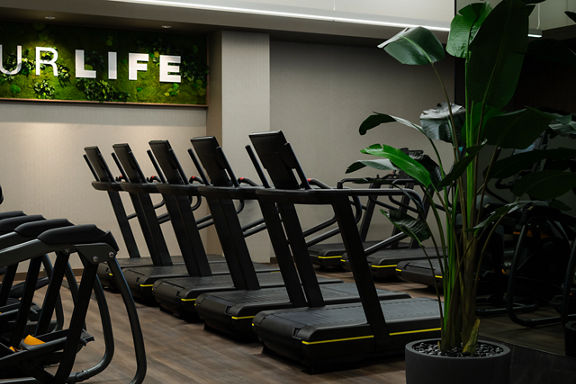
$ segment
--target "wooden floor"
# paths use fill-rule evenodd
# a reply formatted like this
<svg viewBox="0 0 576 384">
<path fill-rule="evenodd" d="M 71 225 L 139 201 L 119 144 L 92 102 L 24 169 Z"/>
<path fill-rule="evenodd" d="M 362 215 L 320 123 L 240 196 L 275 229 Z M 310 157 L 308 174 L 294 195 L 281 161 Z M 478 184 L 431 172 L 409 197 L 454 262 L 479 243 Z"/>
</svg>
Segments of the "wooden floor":
<svg viewBox="0 0 576 384">
<path fill-rule="evenodd" d="M 202 324 L 189 324 L 155 308 L 138 305 L 138 311 L 145 336 L 148 360 L 148 373 L 144 382 L 148 384 L 193 383 L 251 383 L 293 383 L 313 381 L 317 383 L 387 383 L 394 384 L 405 383 L 403 357 L 393 358 L 354 369 L 311 375 L 302 371 L 300 366 L 263 353 L 260 345 L 256 343 L 247 344 L 234 342 L 221 336 L 204 330 Z M 130 332 L 120 296 L 112 293 L 106 293 L 111 310 L 116 340 L 116 351 L 114 361 L 103 373 L 86 382 L 112 384 L 129 382 L 135 367 L 131 344 Z M 530 330 L 515 325 L 501 316 L 482 320 L 482 332 L 485 336 L 560 353 L 564 344 L 559 329 L 548 327 L 537 330 Z M 90 331 L 98 340 L 91 343 L 79 354 L 75 370 L 86 368 L 99 359 L 103 347 L 99 330 L 97 308 L 94 302 L 91 308 L 87 323 Z M 417 284 L 394 282 L 379 285 L 388 289 L 406 291 L 415 296 L 434 296 L 432 292 Z M 336 275 L 348 279 L 349 275 L 344 273 Z M 68 305 L 70 299 L 64 298 Z"/>
</svg>

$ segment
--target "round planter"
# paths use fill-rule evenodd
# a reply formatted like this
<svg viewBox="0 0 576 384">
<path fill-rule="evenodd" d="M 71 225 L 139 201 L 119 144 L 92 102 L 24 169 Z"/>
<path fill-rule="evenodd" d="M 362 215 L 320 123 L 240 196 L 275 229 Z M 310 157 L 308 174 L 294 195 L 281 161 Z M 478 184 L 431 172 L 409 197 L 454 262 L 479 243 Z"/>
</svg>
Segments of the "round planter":
<svg viewBox="0 0 576 384">
<path fill-rule="evenodd" d="M 570 321 L 565 324 L 565 352 L 567 356 L 576 357 L 576 321 Z"/>
<path fill-rule="evenodd" d="M 412 342 L 406 345 L 405 351 L 406 369 L 406 384 L 463 384 L 509 384 L 511 353 L 510 348 L 500 343 L 481 341 L 479 343 L 495 345 L 503 349 L 502 353 L 495 356 L 483 357 L 455 357 L 431 355 L 415 351 L 413 346 L 418 343 L 430 341 L 437 342 L 437 338 Z"/>
</svg>

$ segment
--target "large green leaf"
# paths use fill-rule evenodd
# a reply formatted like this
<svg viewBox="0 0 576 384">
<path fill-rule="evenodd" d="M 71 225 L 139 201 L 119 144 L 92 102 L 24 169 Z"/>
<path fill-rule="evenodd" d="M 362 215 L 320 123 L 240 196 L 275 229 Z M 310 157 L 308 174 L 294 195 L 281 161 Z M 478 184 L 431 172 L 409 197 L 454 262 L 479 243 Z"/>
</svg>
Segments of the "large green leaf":
<svg viewBox="0 0 576 384">
<path fill-rule="evenodd" d="M 576 173 L 553 170 L 545 170 L 526 175 L 516 182 L 512 189 L 512 191 L 515 195 L 520 196 L 527 193 L 532 199 L 549 200 L 561 196 L 570 190 L 576 187 Z"/>
<path fill-rule="evenodd" d="M 499 160 L 494 163 L 490 177 L 495 178 L 502 179 L 513 176 L 524 170 L 530 170 L 535 164 L 545 160 L 568 160 L 576 158 L 576 149 L 562 148 L 555 148 L 557 149 L 539 150 L 535 150 L 512 155 L 503 159 Z"/>
<path fill-rule="evenodd" d="M 517 111 L 501 114 L 493 117 L 487 121 L 485 129 L 485 134 L 489 144 L 491 144 L 506 148 L 515 148 L 519 149 L 528 147 L 531 144 L 545 131 L 551 121 L 555 119 L 554 115 L 541 112 L 534 109 L 523 109 Z"/>
<path fill-rule="evenodd" d="M 421 164 L 399 149 L 386 145 L 376 144 L 362 150 L 362 153 L 385 158 L 391 160 L 393 164 L 426 187 L 430 186 L 431 182 L 431 177 L 429 171 Z"/>
<path fill-rule="evenodd" d="M 425 220 L 416 219 L 408 215 L 403 211 L 397 210 L 388 212 L 381 209 L 381 213 L 385 215 L 391 221 L 394 226 L 404 233 L 420 242 L 422 242 L 432 236 L 430 228 Z"/>
<path fill-rule="evenodd" d="M 405 119 L 386 114 L 379 113 L 375 113 L 364 120 L 361 124 L 358 132 L 362 135 L 366 134 L 367 131 L 380 125 L 381 124 L 393 122 L 397 122 L 422 132 L 422 128 L 418 125 L 411 122 Z"/>
<path fill-rule="evenodd" d="M 436 36 L 432 32 L 425 28 L 421 27 L 414 27 L 405 29 L 388 40 L 379 45 L 378 48 L 382 48 L 389 54 L 402 64 L 415 65 L 422 65 L 431 64 L 439 61 L 445 57 L 444 48 Z"/>
<path fill-rule="evenodd" d="M 473 3 L 461 9 L 453 19 L 451 23 L 450 31 L 446 48 L 446 51 L 453 56 L 461 58 L 465 58 L 467 53 L 470 42 L 473 40 L 481 25 L 492 9 L 488 3 Z"/>
<path fill-rule="evenodd" d="M 380 170 L 399 170 L 392 163 L 389 159 L 377 159 L 375 160 L 359 160 L 350 165 L 347 169 L 345 173 L 350 173 L 356 171 L 365 167 L 369 167 Z"/>
<path fill-rule="evenodd" d="M 467 149 L 463 157 L 457 162 L 453 166 L 452 170 L 444 177 L 439 186 L 441 188 L 446 187 L 450 185 L 465 172 L 469 164 L 477 158 L 478 154 L 482 149 L 485 145 L 479 145 Z"/>
<path fill-rule="evenodd" d="M 503 217 L 520 209 L 535 202 L 529 200 L 530 201 L 515 201 L 504 205 L 494 210 L 481 222 L 474 227 L 475 230 L 481 230 L 502 218 Z"/>
<path fill-rule="evenodd" d="M 485 103 L 496 108 L 501 108 L 507 105 L 511 99 L 516 89 L 528 42 L 528 17 L 533 8 L 520 0 L 502 0 L 486 18 L 475 38 L 470 45 L 470 57 L 468 75 L 468 95 L 471 101 Z"/>
<path fill-rule="evenodd" d="M 451 143 L 453 142 L 452 137 L 452 132 L 450 116 L 451 111 L 456 126 L 455 131 L 459 142 L 461 142 L 461 130 L 465 123 L 465 109 L 461 106 L 454 104 L 450 106 L 444 102 L 434 108 L 425 110 L 420 114 L 420 123 L 424 134 L 429 138 L 435 140 L 440 140 Z"/>
</svg>

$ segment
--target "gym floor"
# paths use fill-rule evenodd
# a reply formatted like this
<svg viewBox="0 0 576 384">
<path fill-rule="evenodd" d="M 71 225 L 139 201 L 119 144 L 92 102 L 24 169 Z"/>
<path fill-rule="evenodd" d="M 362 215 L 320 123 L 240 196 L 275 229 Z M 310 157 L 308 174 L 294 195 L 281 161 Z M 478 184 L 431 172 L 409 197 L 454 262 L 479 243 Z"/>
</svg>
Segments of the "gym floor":
<svg viewBox="0 0 576 384">
<path fill-rule="evenodd" d="M 403 357 L 392 358 L 353 369 L 311 375 L 302 371 L 300 366 L 262 353 L 262 347 L 257 343 L 238 343 L 204 330 L 203 325 L 187 323 L 155 308 L 138 305 L 139 315 L 146 341 L 148 361 L 148 372 L 144 383 L 149 384 L 193 383 L 295 383 L 313 380 L 317 383 L 367 383 L 396 384 L 405 383 Z M 504 316 L 482 318 L 482 335 L 535 349 L 556 353 L 563 352 L 563 339 L 559 327 L 545 327 L 533 330 L 516 325 Z M 129 382 L 135 368 L 130 332 L 120 296 L 116 294 L 106 293 L 113 321 L 116 344 L 116 350 L 113 362 L 103 373 L 86 382 L 93 384 L 99 383 L 116 384 Z M 96 337 L 96 341 L 91 343 L 79 354 L 75 370 L 86 368 L 99 359 L 103 350 L 100 334 L 97 308 L 94 302 L 87 319 L 88 330 Z M 378 283 L 388 289 L 408 292 L 415 297 L 434 297 L 434 293 L 418 284 L 398 282 Z M 338 273 L 329 276 L 350 280 L 350 273 Z M 70 297 L 64 297 L 65 305 L 71 306 Z"/>
</svg>

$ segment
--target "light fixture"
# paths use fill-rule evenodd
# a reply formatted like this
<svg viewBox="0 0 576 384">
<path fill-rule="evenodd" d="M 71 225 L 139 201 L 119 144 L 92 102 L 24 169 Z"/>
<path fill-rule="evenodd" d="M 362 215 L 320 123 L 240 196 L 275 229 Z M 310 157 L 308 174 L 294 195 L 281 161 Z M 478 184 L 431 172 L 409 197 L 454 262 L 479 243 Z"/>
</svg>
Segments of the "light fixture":
<svg viewBox="0 0 576 384">
<path fill-rule="evenodd" d="M 447 26 L 441 26 L 423 25 L 408 23 L 384 21 L 340 17 L 325 15 L 320 15 L 292 12 L 253 9 L 225 6 L 212 5 L 196 3 L 191 3 L 175 0 L 110 0 L 109 1 L 171 7 L 187 8 L 211 11 L 230 12 L 267 16 L 286 17 L 322 21 L 379 26 L 403 28 L 422 26 L 428 29 L 436 31 L 448 32 L 451 29 Z"/>
<path fill-rule="evenodd" d="M 161 25 L 161 28 L 164 29 L 170 29 L 173 27 L 170 25 Z"/>
<path fill-rule="evenodd" d="M 54 16 L 45 16 L 44 19 L 49 20 L 54 20 L 57 18 Z"/>
</svg>

